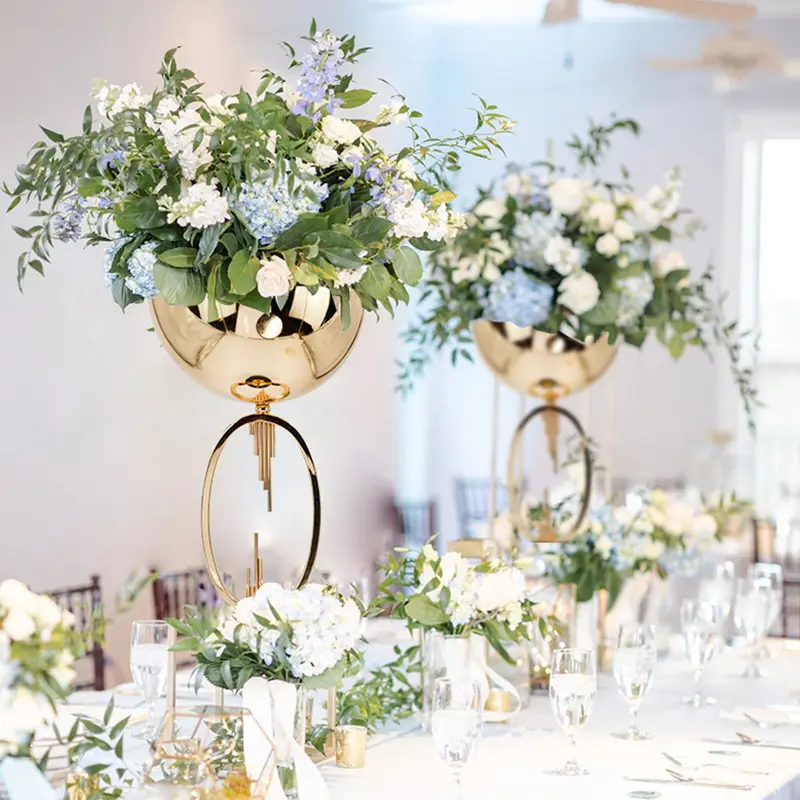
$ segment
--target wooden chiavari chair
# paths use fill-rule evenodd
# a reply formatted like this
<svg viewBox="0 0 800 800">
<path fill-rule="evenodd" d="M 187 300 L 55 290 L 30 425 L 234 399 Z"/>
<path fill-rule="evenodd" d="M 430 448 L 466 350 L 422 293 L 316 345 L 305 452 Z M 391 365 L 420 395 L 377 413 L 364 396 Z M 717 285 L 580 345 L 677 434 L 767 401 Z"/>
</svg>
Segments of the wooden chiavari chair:
<svg viewBox="0 0 800 800">
<path fill-rule="evenodd" d="M 460 530 L 460 539 L 475 538 L 475 528 L 479 525 L 488 525 L 490 492 L 490 480 L 486 478 L 457 478 L 455 482 L 456 505 Z M 495 514 L 505 511 L 508 507 L 508 493 L 507 488 L 504 484 L 496 483 Z"/>
<path fill-rule="evenodd" d="M 183 606 L 190 605 L 204 609 L 218 608 L 222 601 L 205 568 L 196 568 L 188 570 L 160 573 L 155 568 L 151 571 L 155 576 L 152 585 L 155 619 L 162 620 L 172 617 L 177 618 L 181 617 Z M 224 578 L 226 585 L 231 586 L 230 576 L 226 575 Z"/>
<path fill-rule="evenodd" d="M 411 501 L 405 502 L 395 501 L 393 508 L 396 531 L 403 546 L 407 547 L 413 550 L 418 550 L 437 533 L 437 505 L 435 500 L 427 501 Z"/>
</svg>

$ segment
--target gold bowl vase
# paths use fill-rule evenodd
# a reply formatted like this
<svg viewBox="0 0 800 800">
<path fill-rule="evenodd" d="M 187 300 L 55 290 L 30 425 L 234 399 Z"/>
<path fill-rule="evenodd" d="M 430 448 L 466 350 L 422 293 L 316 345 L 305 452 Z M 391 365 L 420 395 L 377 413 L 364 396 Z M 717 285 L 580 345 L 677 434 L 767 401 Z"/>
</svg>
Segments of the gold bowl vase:
<svg viewBox="0 0 800 800">
<path fill-rule="evenodd" d="M 350 295 L 350 325 L 344 329 L 339 302 L 323 287 L 313 294 L 303 287 L 295 287 L 283 311 L 271 315 L 242 305 L 221 306 L 219 319 L 209 320 L 206 303 L 193 307 L 171 306 L 159 296 L 153 299 L 151 309 L 155 329 L 165 349 L 185 372 L 206 388 L 225 397 L 231 398 L 231 386 L 256 375 L 288 388 L 293 399 L 314 390 L 336 371 L 352 349 L 363 319 L 363 309 L 356 293 Z"/>
<path fill-rule="evenodd" d="M 512 324 L 477 320 L 472 323 L 473 337 L 482 360 L 501 381 L 518 392 L 537 398 L 555 399 L 588 387 L 604 374 L 616 356 L 618 344 L 610 345 L 606 336 L 589 343 L 581 342 L 560 333 L 546 333 L 530 327 L 521 328 Z"/>
</svg>

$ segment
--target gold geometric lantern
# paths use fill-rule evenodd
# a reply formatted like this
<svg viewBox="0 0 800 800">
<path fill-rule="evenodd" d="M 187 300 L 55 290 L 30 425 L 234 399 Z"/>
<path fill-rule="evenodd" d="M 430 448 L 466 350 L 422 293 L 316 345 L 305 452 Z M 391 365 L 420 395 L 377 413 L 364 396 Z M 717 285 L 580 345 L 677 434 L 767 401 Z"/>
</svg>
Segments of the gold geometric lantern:
<svg viewBox="0 0 800 800">
<path fill-rule="evenodd" d="M 606 336 L 591 342 L 581 342 L 560 333 L 546 333 L 530 327 L 521 328 L 512 324 L 478 320 L 472 323 L 472 332 L 480 358 L 500 381 L 520 393 L 544 401 L 520 420 L 513 435 L 507 466 L 507 480 L 510 513 L 516 528 L 534 540 L 544 542 L 571 537 L 579 531 L 589 507 L 592 476 L 591 456 L 586 435 L 576 416 L 556 403 L 560 398 L 588 387 L 604 374 L 616 356 L 619 344 L 610 345 Z M 523 513 L 516 471 L 525 430 L 529 423 L 541 416 L 547 438 L 549 454 L 555 469 L 559 469 L 557 440 L 560 419 L 568 421 L 578 434 L 584 467 L 584 489 L 579 513 L 573 520 L 569 530 L 556 536 L 551 523 L 548 504 L 545 499 L 545 516 L 532 536 L 532 523 Z"/>
<path fill-rule="evenodd" d="M 253 403 L 255 412 L 236 421 L 224 433 L 213 450 L 207 469 L 202 493 L 201 524 L 204 552 L 210 577 L 221 597 L 229 604 L 236 603 L 217 565 L 212 544 L 210 525 L 211 490 L 218 462 L 226 443 L 235 432 L 246 426 L 253 440 L 258 479 L 266 494 L 266 509 L 273 511 L 272 477 L 276 443 L 276 429 L 285 430 L 300 448 L 311 483 L 313 514 L 311 546 L 298 586 L 302 586 L 312 573 L 318 547 L 321 522 L 321 504 L 316 469 L 309 449 L 299 432 L 286 421 L 270 414 L 272 404 L 313 391 L 333 374 L 350 352 L 361 327 L 363 308 L 356 294 L 351 292 L 349 298 L 349 326 L 343 323 L 341 300 L 322 287 L 314 293 L 299 285 L 293 290 L 281 311 L 267 314 L 241 305 L 220 305 L 212 316 L 205 302 L 199 307 L 170 306 L 159 296 L 152 301 L 151 310 L 155 329 L 166 350 L 185 372 L 202 385 L 218 394 Z M 247 593 L 251 594 L 261 585 L 262 573 L 256 540 L 253 572 L 247 577 Z"/>
</svg>

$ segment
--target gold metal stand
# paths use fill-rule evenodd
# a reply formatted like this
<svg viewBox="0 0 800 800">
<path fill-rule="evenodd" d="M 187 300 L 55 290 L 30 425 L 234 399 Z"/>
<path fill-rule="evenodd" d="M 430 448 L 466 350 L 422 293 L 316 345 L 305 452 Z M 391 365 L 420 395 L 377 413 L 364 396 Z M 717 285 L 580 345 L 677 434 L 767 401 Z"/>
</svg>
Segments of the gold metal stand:
<svg viewBox="0 0 800 800">
<path fill-rule="evenodd" d="M 228 428 L 217 443 L 209 460 L 203 485 L 201 511 L 201 533 L 205 559 L 210 578 L 223 600 L 233 606 L 237 601 L 224 581 L 217 564 L 213 549 L 210 525 L 210 505 L 213 482 L 219 460 L 226 444 L 232 435 L 241 428 L 248 426 L 255 439 L 255 447 L 259 462 L 259 478 L 268 494 L 268 510 L 272 510 L 271 459 L 274 454 L 275 427 L 281 428 L 289 433 L 301 450 L 311 483 L 313 510 L 312 534 L 308 557 L 297 588 L 305 584 L 311 575 L 318 551 L 321 521 L 321 504 L 319 484 L 315 465 L 308 447 L 301 435 L 291 424 L 270 414 L 271 404 L 289 397 L 289 387 L 284 384 L 274 382 L 260 376 L 255 376 L 231 385 L 231 394 L 238 399 L 255 404 L 255 413 L 241 418 Z M 254 535 L 254 567 L 247 570 L 246 592 L 248 596 L 254 594 L 263 582 L 263 564 L 258 553 L 258 534 Z M 241 391 L 246 388 L 256 390 L 256 395 L 248 396 Z M 276 388 L 279 393 L 269 393 Z"/>
</svg>

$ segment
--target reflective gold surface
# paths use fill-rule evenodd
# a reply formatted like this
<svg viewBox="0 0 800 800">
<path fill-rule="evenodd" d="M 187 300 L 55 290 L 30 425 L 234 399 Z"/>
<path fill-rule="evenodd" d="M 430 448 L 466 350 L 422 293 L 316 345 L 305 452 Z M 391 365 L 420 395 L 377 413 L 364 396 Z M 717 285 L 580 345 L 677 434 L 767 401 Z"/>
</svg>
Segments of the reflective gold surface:
<svg viewBox="0 0 800 800">
<path fill-rule="evenodd" d="M 206 306 L 189 308 L 169 305 L 159 296 L 152 301 L 151 310 L 155 329 L 166 350 L 186 372 L 205 387 L 225 397 L 231 397 L 231 386 L 255 374 L 288 387 L 293 399 L 315 389 L 339 367 L 351 350 L 359 331 L 363 317 L 363 309 L 355 293 L 350 294 L 351 325 L 344 331 L 338 304 L 324 288 L 312 295 L 303 287 L 296 287 L 285 309 L 279 315 L 267 315 L 245 306 L 224 306 L 224 317 L 208 322 Z"/>
<path fill-rule="evenodd" d="M 521 393 L 543 399 L 562 397 L 588 387 L 608 369 L 618 351 L 618 345 L 610 346 L 605 337 L 588 345 L 560 334 L 549 334 L 530 328 L 520 328 L 509 323 L 494 323 L 483 319 L 472 322 L 472 333 L 481 358 L 490 370 L 507 385 Z"/>
</svg>

